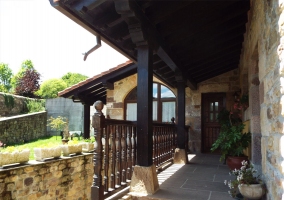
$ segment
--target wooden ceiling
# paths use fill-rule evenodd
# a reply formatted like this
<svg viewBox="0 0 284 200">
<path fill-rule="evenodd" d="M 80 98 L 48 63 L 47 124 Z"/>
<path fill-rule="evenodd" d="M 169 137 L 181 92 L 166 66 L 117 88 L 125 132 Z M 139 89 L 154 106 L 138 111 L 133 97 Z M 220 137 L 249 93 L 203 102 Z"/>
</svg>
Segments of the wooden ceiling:
<svg viewBox="0 0 284 200">
<path fill-rule="evenodd" d="M 137 45 L 148 43 L 153 49 L 153 71 L 156 76 L 175 88 L 178 75 L 178 73 L 191 89 L 196 89 L 198 83 L 234 69 L 238 68 L 244 34 L 246 30 L 247 15 L 250 5 L 249 0 L 150 0 L 58 0 L 50 0 L 51 4 L 61 12 L 90 31 L 101 36 L 103 40 L 135 62 L 137 61 Z"/>
</svg>

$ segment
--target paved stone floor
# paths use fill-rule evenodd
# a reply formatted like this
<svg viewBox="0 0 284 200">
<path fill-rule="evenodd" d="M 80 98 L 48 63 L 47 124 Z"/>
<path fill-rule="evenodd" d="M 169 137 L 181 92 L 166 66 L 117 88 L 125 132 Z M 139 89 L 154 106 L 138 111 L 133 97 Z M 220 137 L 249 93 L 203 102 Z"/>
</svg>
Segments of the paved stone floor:
<svg viewBox="0 0 284 200">
<path fill-rule="evenodd" d="M 158 177 L 160 188 L 154 195 L 149 195 L 150 199 L 156 199 L 179 200 L 232 200 L 233 198 L 229 196 L 228 191 L 228 186 L 224 184 L 224 180 L 230 180 L 235 177 L 229 175 L 229 168 L 225 165 L 219 161 L 220 156 L 216 155 L 206 154 L 200 154 L 196 155 L 192 154 L 189 154 L 189 164 L 185 165 L 181 165 L 177 164 L 172 165 L 164 171 L 159 174 L 158 173 Z"/>
</svg>

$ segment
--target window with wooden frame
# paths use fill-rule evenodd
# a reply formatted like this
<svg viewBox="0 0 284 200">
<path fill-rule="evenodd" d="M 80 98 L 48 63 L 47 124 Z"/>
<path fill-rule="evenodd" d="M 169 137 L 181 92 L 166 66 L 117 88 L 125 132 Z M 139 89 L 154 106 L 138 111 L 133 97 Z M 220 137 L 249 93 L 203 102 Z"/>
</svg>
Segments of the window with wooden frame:
<svg viewBox="0 0 284 200">
<path fill-rule="evenodd" d="M 171 121 L 172 117 L 176 118 L 176 97 L 172 91 L 167 87 L 159 83 L 153 83 L 153 120 L 154 122 L 171 123 Z M 137 119 L 137 87 L 131 91 L 125 99 L 125 105 L 124 118 L 125 120 L 136 121 Z"/>
</svg>

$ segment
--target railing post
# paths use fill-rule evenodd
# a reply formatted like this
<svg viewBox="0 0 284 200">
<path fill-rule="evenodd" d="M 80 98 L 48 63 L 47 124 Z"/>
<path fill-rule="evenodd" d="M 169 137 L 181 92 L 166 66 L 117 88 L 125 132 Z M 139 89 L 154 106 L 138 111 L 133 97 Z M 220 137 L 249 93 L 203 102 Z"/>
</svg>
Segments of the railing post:
<svg viewBox="0 0 284 200">
<path fill-rule="evenodd" d="M 94 163 L 94 170 L 93 183 L 91 187 L 91 199 L 94 200 L 103 200 L 104 198 L 104 188 L 102 184 L 102 177 L 101 173 L 102 169 L 102 158 L 103 160 L 102 151 L 102 138 L 104 123 L 105 118 L 102 112 L 103 107 L 103 103 L 101 101 L 97 101 L 93 104 L 96 110 L 92 118 L 92 127 L 94 128 L 95 146 L 95 150 L 93 159 Z"/>
</svg>

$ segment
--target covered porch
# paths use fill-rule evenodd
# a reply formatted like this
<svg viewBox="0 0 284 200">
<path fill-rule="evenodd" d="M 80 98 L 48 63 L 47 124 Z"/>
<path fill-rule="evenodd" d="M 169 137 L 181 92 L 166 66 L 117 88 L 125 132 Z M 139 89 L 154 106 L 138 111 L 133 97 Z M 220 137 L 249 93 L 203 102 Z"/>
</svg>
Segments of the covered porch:
<svg viewBox="0 0 284 200">
<path fill-rule="evenodd" d="M 250 105 L 243 117 L 252 133 L 252 152 L 250 156 L 252 162 L 261 172 L 262 162 L 262 139 L 261 127 L 260 104 L 264 102 L 264 86 L 260 84 L 258 63 L 260 50 L 250 31 L 257 33 L 259 26 L 248 29 L 254 19 L 248 9 L 253 8 L 253 14 L 258 13 L 257 6 L 268 6 L 254 1 L 244 0 L 220 1 L 152 1 L 118 0 L 111 1 L 99 0 L 50 0 L 51 4 L 59 11 L 85 28 L 96 36 L 99 44 L 101 39 L 131 60 L 128 66 L 117 69 L 117 73 L 109 73 L 89 79 L 60 93 L 63 97 L 72 98 L 74 102 L 80 102 L 86 105 L 85 116 L 89 116 L 88 107 L 94 103 L 97 110 L 93 117 L 92 124 L 94 129 L 97 146 L 94 156 L 95 172 L 92 188 L 92 199 L 104 199 L 120 187 L 130 185 L 130 192 L 147 195 L 158 195 L 163 184 L 159 185 L 156 167 L 162 166 L 171 159 L 176 164 L 188 164 L 187 152 L 196 153 L 210 152 L 211 145 L 217 139 L 220 128 L 217 117 L 218 113 L 224 108 L 229 110 L 237 98 L 244 94 L 249 97 Z M 154 103 L 153 86 L 154 82 L 170 89 L 176 95 L 174 124 L 169 124 L 154 120 Z M 127 109 L 126 98 L 137 85 L 135 100 L 137 120 L 133 123 L 128 121 L 126 117 Z M 182 183 L 181 187 L 194 187 L 191 177 Z M 106 103 L 108 110 L 104 117 L 102 113 L 102 103 Z M 106 138 L 106 144 L 102 143 L 101 138 Z M 212 195 L 215 190 L 211 189 L 208 195 Z M 213 184 L 222 185 L 212 179 Z M 245 40 L 247 49 L 243 48 Z M 85 136 L 89 136 L 86 128 Z M 87 128 L 89 122 L 85 120 Z"/>
</svg>

